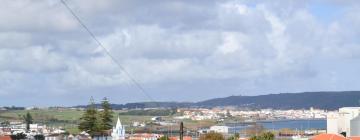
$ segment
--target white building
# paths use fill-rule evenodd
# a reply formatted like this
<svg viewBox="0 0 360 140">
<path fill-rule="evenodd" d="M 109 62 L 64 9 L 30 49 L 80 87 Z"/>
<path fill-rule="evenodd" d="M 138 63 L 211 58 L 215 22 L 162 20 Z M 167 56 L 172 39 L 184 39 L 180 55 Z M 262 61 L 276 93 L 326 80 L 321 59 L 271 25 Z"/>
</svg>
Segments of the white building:
<svg viewBox="0 0 360 140">
<path fill-rule="evenodd" d="M 214 132 L 226 134 L 230 133 L 229 132 L 229 127 L 227 126 L 211 126 L 210 129 L 210 133 L 211 131 Z"/>
<path fill-rule="evenodd" d="M 355 117 L 355 118 L 351 120 L 350 127 L 350 132 L 351 136 L 360 136 L 360 116 L 359 116 Z"/>
<path fill-rule="evenodd" d="M 346 133 L 346 136 L 358 136 L 360 135 L 356 133 L 352 134 L 352 132 L 355 132 L 355 130 L 350 129 L 352 128 L 356 129 L 356 128 L 360 127 L 359 125 L 360 119 L 356 117 L 358 117 L 360 113 L 360 107 L 342 107 L 344 108 L 340 108 L 338 113 L 334 113 L 328 114 L 327 119 L 327 133 L 329 133 L 338 134 L 344 132 Z M 360 132 L 360 131 L 358 131 L 356 132 Z"/>
<path fill-rule="evenodd" d="M 329 113 L 327 116 L 327 133 L 333 134 L 337 134 L 339 133 L 338 130 L 338 122 L 339 114 L 337 113 Z"/>
<path fill-rule="evenodd" d="M 117 122 L 117 123 L 115 127 L 114 127 L 112 132 L 111 135 L 113 140 L 125 140 L 125 127 L 123 126 L 122 125 L 120 121 L 119 116 Z"/>
</svg>

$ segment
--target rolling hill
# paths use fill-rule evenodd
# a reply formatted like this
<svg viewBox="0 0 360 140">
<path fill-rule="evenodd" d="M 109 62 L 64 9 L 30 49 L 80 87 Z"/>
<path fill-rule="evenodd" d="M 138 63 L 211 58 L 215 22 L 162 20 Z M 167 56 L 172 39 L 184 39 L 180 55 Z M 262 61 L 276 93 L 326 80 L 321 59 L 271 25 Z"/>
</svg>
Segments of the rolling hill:
<svg viewBox="0 0 360 140">
<path fill-rule="evenodd" d="M 121 109 L 126 108 L 130 109 L 139 108 L 153 108 L 160 107 L 167 108 L 190 107 L 201 107 L 208 108 L 215 107 L 232 106 L 239 107 L 260 109 L 264 108 L 281 109 L 307 109 L 311 107 L 330 110 L 335 110 L 341 107 L 360 106 L 360 91 L 341 91 L 339 92 L 314 92 L 292 93 L 287 93 L 273 94 L 253 96 L 231 96 L 223 98 L 217 98 L 198 102 L 194 103 L 188 102 L 144 102 L 121 104 L 111 104 L 114 109 Z M 85 105 L 81 105 L 76 107 L 82 108 L 87 106 Z M 97 106 L 101 106 L 98 103 Z"/>
<path fill-rule="evenodd" d="M 313 107 L 316 108 L 332 110 L 337 109 L 341 107 L 348 106 L 360 106 L 360 91 L 344 91 L 342 92 L 315 92 L 293 93 L 289 93 L 273 94 L 254 96 L 232 96 L 224 98 L 220 98 L 212 99 L 196 103 L 196 106 L 204 107 L 227 106 L 234 106 L 256 108 L 263 108 L 286 109 L 300 109 Z"/>
</svg>

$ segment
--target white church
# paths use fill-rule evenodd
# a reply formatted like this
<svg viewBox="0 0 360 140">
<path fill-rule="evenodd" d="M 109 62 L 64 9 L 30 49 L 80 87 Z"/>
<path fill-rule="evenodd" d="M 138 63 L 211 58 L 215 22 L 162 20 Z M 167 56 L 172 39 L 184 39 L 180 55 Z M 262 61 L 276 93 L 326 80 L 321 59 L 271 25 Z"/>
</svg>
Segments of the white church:
<svg viewBox="0 0 360 140">
<path fill-rule="evenodd" d="M 114 126 L 111 134 L 112 138 L 112 140 L 125 140 L 125 127 L 123 126 L 122 125 L 120 121 L 119 116 L 115 127 Z"/>
</svg>

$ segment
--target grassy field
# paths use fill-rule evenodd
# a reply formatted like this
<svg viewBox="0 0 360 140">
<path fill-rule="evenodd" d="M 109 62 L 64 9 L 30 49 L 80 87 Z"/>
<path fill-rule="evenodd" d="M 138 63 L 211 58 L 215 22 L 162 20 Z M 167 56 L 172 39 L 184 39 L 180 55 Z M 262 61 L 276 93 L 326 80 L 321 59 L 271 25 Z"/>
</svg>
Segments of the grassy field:
<svg viewBox="0 0 360 140">
<path fill-rule="evenodd" d="M 40 110 L 22 110 L 4 111 L 0 112 L 0 122 L 5 121 L 22 121 L 22 116 L 26 114 L 28 111 L 32 115 L 35 123 L 37 123 L 46 124 L 47 126 L 56 127 L 61 127 L 67 130 L 71 133 L 77 133 L 80 131 L 77 129 L 77 125 L 79 122 L 79 120 L 83 113 L 84 112 L 80 110 L 66 109 L 42 109 Z M 122 123 L 122 124 L 127 125 L 129 126 L 132 122 L 136 121 L 141 122 L 150 122 L 150 121 L 153 116 L 141 116 L 123 115 L 120 116 L 116 114 L 120 112 L 116 111 L 115 111 L 113 117 L 114 115 L 113 121 L 115 126 L 115 124 L 118 116 L 119 116 Z"/>
<path fill-rule="evenodd" d="M 28 111 L 33 117 L 35 122 L 40 123 L 44 121 L 49 121 L 53 120 L 64 121 L 74 122 L 79 120 L 83 113 L 83 111 L 79 110 L 74 110 L 70 109 L 64 110 L 51 109 L 48 109 L 44 110 L 24 110 L 6 111 L 0 112 L 0 121 L 9 120 L 21 120 L 21 116 L 25 115 Z M 128 124 L 134 121 L 139 121 L 150 120 L 152 116 L 138 116 L 126 115 L 123 115 L 119 116 L 123 124 Z M 116 111 L 115 111 L 113 120 L 116 121 L 118 116 L 118 112 Z"/>
<path fill-rule="evenodd" d="M 79 122 L 79 120 L 83 113 L 84 112 L 80 110 L 68 109 L 42 109 L 38 110 L 24 110 L 4 111 L 0 112 L 0 122 L 7 120 L 8 121 L 22 121 L 21 116 L 26 114 L 28 111 L 32 115 L 35 123 L 39 123 L 44 124 L 51 127 L 61 127 L 73 134 L 79 133 L 79 130 L 77 129 L 77 125 Z M 120 111 L 115 111 L 113 117 L 114 115 L 113 121 L 115 126 L 118 115 L 123 125 L 126 125 L 129 129 L 127 130 L 133 129 L 128 127 L 135 121 L 140 122 L 150 123 L 153 116 L 126 115 L 119 115 Z M 204 127 L 214 125 L 216 122 L 212 120 L 198 121 L 187 120 L 183 120 L 187 128 Z M 172 121 L 174 116 L 164 116 L 163 119 Z M 148 126 L 153 130 L 152 126 Z M 157 125 L 153 127 L 158 127 Z M 176 127 L 178 126 L 173 126 Z"/>
<path fill-rule="evenodd" d="M 28 111 L 32 115 L 36 123 L 37 122 L 42 122 L 42 120 L 48 120 L 53 119 L 71 121 L 78 120 L 81 116 L 83 112 L 84 111 L 74 110 L 69 110 L 71 109 L 65 110 L 50 109 L 48 110 L 21 110 L 7 111 L 0 113 L 0 119 L 3 118 L 10 118 L 13 120 L 17 120 L 21 119 L 21 116 L 26 114 Z"/>
</svg>

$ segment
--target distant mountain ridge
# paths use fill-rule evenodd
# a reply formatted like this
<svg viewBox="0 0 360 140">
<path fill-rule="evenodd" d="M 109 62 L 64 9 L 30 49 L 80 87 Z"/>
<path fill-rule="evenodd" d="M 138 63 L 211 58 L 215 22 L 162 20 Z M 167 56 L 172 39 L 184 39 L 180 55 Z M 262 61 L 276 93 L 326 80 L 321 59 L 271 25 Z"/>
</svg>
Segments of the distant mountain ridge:
<svg viewBox="0 0 360 140">
<path fill-rule="evenodd" d="M 226 106 L 235 106 L 255 108 L 262 108 L 285 109 L 306 109 L 312 107 L 322 109 L 334 110 L 345 106 L 360 106 L 360 91 L 343 91 L 341 92 L 315 92 L 293 93 L 289 93 L 273 94 L 254 96 L 232 96 L 224 98 L 220 98 L 212 99 L 196 103 L 197 106 L 205 107 Z"/>
<path fill-rule="evenodd" d="M 311 107 L 330 110 L 335 110 L 341 107 L 360 106 L 360 91 L 342 91 L 338 92 L 314 92 L 292 93 L 287 93 L 273 94 L 253 96 L 231 96 L 223 98 L 217 98 L 194 103 L 190 102 L 141 102 L 137 103 L 117 104 L 112 104 L 113 109 L 121 109 L 126 108 L 130 109 L 139 108 L 151 108 L 162 107 L 167 108 L 190 107 L 202 107 L 206 108 L 217 107 L 231 106 L 249 108 L 264 109 L 262 108 L 283 109 L 307 109 Z M 87 107 L 85 106 L 74 106 L 77 107 Z"/>
</svg>

